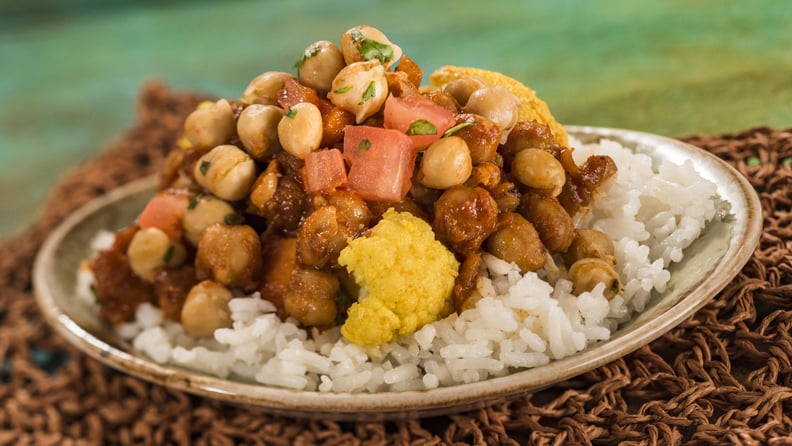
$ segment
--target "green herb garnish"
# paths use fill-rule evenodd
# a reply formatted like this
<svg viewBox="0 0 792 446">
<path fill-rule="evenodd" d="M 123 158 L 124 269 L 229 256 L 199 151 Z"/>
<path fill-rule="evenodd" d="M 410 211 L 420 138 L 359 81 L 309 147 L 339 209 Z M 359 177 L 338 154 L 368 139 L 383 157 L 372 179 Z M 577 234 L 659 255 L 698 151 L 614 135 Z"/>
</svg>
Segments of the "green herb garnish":
<svg viewBox="0 0 792 446">
<path fill-rule="evenodd" d="M 98 293 L 96 287 L 94 283 L 89 284 L 89 288 L 94 298 L 94 302 L 98 304 L 100 302 L 99 299 Z"/>
<path fill-rule="evenodd" d="M 761 165 L 761 159 L 757 156 L 752 156 L 748 158 L 746 163 L 748 167 L 753 167 Z"/>
<path fill-rule="evenodd" d="M 411 123 L 406 133 L 411 136 L 418 135 L 437 135 L 437 129 L 435 125 L 430 122 L 426 120 L 421 119 L 415 121 Z"/>
<path fill-rule="evenodd" d="M 163 262 L 166 264 L 170 263 L 175 248 L 173 244 L 169 245 L 164 255 L 163 256 Z"/>
<path fill-rule="evenodd" d="M 285 116 L 287 117 L 291 119 L 292 119 L 296 116 L 298 111 L 293 108 L 290 108 L 286 111 Z"/>
<path fill-rule="evenodd" d="M 307 48 L 301 56 L 299 60 L 294 64 L 294 69 L 298 69 L 309 59 L 315 56 L 319 52 L 320 48 L 317 46 L 314 46 Z"/>
<path fill-rule="evenodd" d="M 350 85 L 334 90 L 333 93 L 337 94 L 341 94 L 349 92 L 353 87 Z"/>
<path fill-rule="evenodd" d="M 200 165 L 199 168 L 201 174 L 205 176 L 207 173 L 211 165 L 211 162 L 207 160 L 203 160 Z"/>
<path fill-rule="evenodd" d="M 230 213 L 224 216 L 224 223 L 231 226 L 240 225 L 245 222 L 244 221 L 244 217 L 236 213 Z"/>
<path fill-rule="evenodd" d="M 792 165 L 792 157 L 786 157 L 788 158 L 784 158 L 781 162 L 781 165 L 785 167 L 790 167 L 788 166 Z"/>
<path fill-rule="evenodd" d="M 372 144 L 370 140 L 366 139 L 362 139 L 359 144 L 358 147 L 358 152 L 361 153 L 368 151 L 371 148 Z"/>
<path fill-rule="evenodd" d="M 472 122 L 463 122 L 452 127 L 448 129 L 443 133 L 442 137 L 444 138 L 450 136 L 454 133 L 462 129 L 463 128 L 476 124 L 475 120 Z"/>
<path fill-rule="evenodd" d="M 188 206 L 188 210 L 193 210 L 198 204 L 203 197 L 203 194 L 197 194 L 190 199 Z"/>
<path fill-rule="evenodd" d="M 362 96 L 362 101 L 357 104 L 361 105 L 365 102 L 372 98 L 376 95 L 376 86 L 374 81 L 371 81 L 364 92 Z"/>
<path fill-rule="evenodd" d="M 365 60 L 377 59 L 384 64 L 394 59 L 394 52 L 392 46 L 375 41 L 367 38 L 358 31 L 352 31 L 352 35 L 353 41 L 356 45 L 359 52 Z"/>
</svg>

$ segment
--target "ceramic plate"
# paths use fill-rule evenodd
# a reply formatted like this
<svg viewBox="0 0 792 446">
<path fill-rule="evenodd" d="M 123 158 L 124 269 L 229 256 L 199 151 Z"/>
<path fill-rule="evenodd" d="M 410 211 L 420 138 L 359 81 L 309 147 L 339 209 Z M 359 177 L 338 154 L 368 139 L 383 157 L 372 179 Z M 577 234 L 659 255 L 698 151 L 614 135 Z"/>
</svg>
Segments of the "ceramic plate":
<svg viewBox="0 0 792 446">
<path fill-rule="evenodd" d="M 643 147 L 654 158 L 675 161 L 691 160 L 701 175 L 716 184 L 718 197 L 729 204 L 729 215 L 710 223 L 702 236 L 685 251 L 685 261 L 672 266 L 672 277 L 666 291 L 653 297 L 647 309 L 617 331 L 609 340 L 596 344 L 577 354 L 539 367 L 476 383 L 419 391 L 361 394 L 322 393 L 311 391 L 296 391 L 226 380 L 168 365 L 160 365 L 137 353 L 74 296 L 76 273 L 81 260 L 89 256 L 89 242 L 100 229 L 115 230 L 126 226 L 137 216 L 154 192 L 156 178 L 148 178 L 117 189 L 87 204 L 64 221 L 46 240 L 37 258 L 34 270 L 34 282 L 37 299 L 44 316 L 55 329 L 81 350 L 114 368 L 155 383 L 224 401 L 261 407 L 273 413 L 319 418 L 350 419 L 394 418 L 410 416 L 429 416 L 471 409 L 545 387 L 588 371 L 630 353 L 657 338 L 688 318 L 713 298 L 741 269 L 753 253 L 761 232 L 761 210 L 758 198 L 750 184 L 735 170 L 712 154 L 678 141 L 646 133 L 616 129 L 585 127 L 568 127 L 568 132 L 583 142 L 594 142 L 602 138 L 614 139 L 626 147 Z"/>
</svg>

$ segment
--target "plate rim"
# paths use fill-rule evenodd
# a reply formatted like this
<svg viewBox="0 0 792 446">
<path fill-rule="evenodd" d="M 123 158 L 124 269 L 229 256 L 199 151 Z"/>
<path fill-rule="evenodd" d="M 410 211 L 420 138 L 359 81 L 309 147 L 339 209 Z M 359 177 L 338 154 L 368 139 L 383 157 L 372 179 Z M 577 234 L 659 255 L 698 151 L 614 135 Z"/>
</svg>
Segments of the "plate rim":
<svg viewBox="0 0 792 446">
<path fill-rule="evenodd" d="M 646 132 L 605 127 L 581 126 L 566 126 L 568 133 L 628 141 L 637 145 L 642 141 L 668 144 L 682 151 L 695 151 L 709 166 L 718 168 L 733 181 L 719 186 L 736 188 L 732 193 L 743 200 L 740 204 L 747 214 L 737 216 L 728 248 L 710 275 L 702 278 L 676 302 L 662 313 L 664 317 L 648 321 L 639 327 L 641 332 L 634 336 L 617 336 L 568 357 L 552 361 L 546 365 L 479 382 L 417 391 L 362 393 L 349 393 L 294 390 L 247 383 L 215 377 L 175 366 L 159 364 L 141 355 L 135 355 L 105 342 L 78 324 L 57 305 L 47 276 L 54 266 L 54 254 L 60 244 L 85 218 L 111 203 L 141 192 L 156 185 L 157 175 L 152 175 L 118 187 L 78 208 L 64 220 L 47 237 L 36 256 L 33 269 L 34 294 L 40 309 L 48 323 L 74 346 L 95 359 L 115 369 L 153 383 L 231 403 L 255 406 L 276 414 L 314 418 L 349 419 L 371 419 L 373 413 L 383 419 L 440 415 L 482 407 L 495 401 L 505 400 L 558 383 L 627 355 L 652 342 L 688 318 L 705 305 L 733 279 L 750 259 L 760 239 L 762 227 L 762 210 L 758 196 L 748 180 L 733 167 L 710 152 L 678 140 Z M 538 379 L 538 374 L 552 370 L 555 378 L 550 381 Z M 706 285 L 708 296 L 700 296 Z"/>
</svg>

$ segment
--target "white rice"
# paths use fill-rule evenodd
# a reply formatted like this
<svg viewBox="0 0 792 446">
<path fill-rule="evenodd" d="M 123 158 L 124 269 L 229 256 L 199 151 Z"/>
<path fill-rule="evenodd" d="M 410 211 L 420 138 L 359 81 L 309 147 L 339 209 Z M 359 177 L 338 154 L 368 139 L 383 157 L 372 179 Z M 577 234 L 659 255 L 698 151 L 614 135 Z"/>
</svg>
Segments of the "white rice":
<svg viewBox="0 0 792 446">
<path fill-rule="evenodd" d="M 633 152 L 610 140 L 591 146 L 572 141 L 578 162 L 595 153 L 611 155 L 619 168 L 616 177 L 603 186 L 590 211 L 578 220 L 578 226 L 601 230 L 614 240 L 618 270 L 624 287 L 624 294 L 609 300 L 603 296 L 603 285 L 578 296 L 571 295 L 572 283 L 562 278 L 551 284 L 543 271 L 521 275 L 517 266 L 485 254 L 484 278 L 477 290 L 482 296 L 474 308 L 425 326 L 410 336 L 367 350 L 342 339 L 338 327 L 324 332 L 302 329 L 292 320 L 281 321 L 275 314 L 275 306 L 256 295 L 231 300 L 233 328 L 216 330 L 213 339 L 194 339 L 185 334 L 179 324 L 164 320 L 159 310 L 147 304 L 138 309 L 135 321 L 119 327 L 118 334 L 157 363 L 172 363 L 214 375 L 287 388 L 325 392 L 371 392 L 425 389 L 484 380 L 525 368 L 536 367 L 573 354 L 610 337 L 614 329 L 647 306 L 653 292 L 663 292 L 670 278 L 668 266 L 683 259 L 683 250 L 695 240 L 715 214 L 715 185 L 701 178 L 689 161 L 679 166 L 666 161 L 655 165 L 649 156 Z M 90 280 L 82 270 L 78 293 L 90 297 Z"/>
</svg>

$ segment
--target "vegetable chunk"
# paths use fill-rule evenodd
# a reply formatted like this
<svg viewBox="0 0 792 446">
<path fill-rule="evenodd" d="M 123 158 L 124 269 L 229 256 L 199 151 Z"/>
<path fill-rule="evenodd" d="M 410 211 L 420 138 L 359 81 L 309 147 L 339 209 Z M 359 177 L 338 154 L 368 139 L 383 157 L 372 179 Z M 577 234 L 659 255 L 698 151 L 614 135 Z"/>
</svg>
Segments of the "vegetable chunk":
<svg viewBox="0 0 792 446">
<path fill-rule="evenodd" d="M 361 299 L 350 307 L 347 319 L 340 332 L 351 342 L 364 346 L 375 346 L 392 340 L 395 335 L 407 335 L 426 325 L 452 312 L 451 294 L 458 271 L 459 264 L 452 253 L 434 237 L 431 227 L 424 221 L 407 212 L 397 212 L 391 209 L 383 213 L 383 218 L 372 230 L 369 236 L 355 239 L 340 253 L 339 264 L 345 266 L 362 289 Z"/>
</svg>

